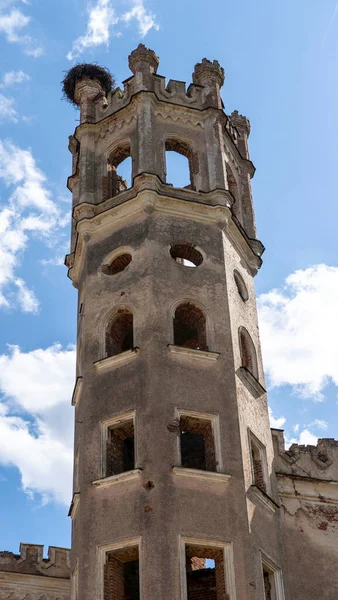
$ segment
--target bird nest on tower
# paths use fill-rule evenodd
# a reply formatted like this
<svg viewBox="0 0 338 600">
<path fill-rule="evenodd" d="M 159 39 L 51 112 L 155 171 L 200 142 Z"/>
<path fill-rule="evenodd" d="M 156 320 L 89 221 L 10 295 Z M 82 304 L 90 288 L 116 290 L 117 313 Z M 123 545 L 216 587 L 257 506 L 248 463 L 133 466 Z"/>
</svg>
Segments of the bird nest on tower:
<svg viewBox="0 0 338 600">
<path fill-rule="evenodd" d="M 77 82 L 83 79 L 90 79 L 99 81 L 99 82 L 106 93 L 110 92 L 113 89 L 115 82 L 111 74 L 107 68 L 94 64 L 86 63 L 82 63 L 74 66 L 67 72 L 62 82 L 63 97 L 72 104 L 77 105 L 75 98 L 75 87 Z"/>
</svg>

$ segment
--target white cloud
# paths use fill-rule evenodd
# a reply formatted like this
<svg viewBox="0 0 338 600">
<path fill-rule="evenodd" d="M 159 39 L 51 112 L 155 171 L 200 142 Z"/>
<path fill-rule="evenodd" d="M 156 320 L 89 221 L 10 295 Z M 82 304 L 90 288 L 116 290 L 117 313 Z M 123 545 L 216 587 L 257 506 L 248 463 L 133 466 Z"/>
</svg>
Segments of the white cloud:
<svg viewBox="0 0 338 600">
<path fill-rule="evenodd" d="M 149 30 L 153 28 L 157 31 L 159 30 L 159 27 L 155 20 L 155 16 L 151 13 L 146 11 L 142 0 L 136 0 L 131 10 L 127 12 L 122 15 L 122 20 L 128 23 L 134 19 L 137 21 L 139 29 L 139 33 L 141 37 L 145 37 L 149 31 Z"/>
<path fill-rule="evenodd" d="M 0 178 L 11 191 L 7 204 L 0 211 L 0 306 L 9 308 L 16 304 L 24 311 L 36 312 L 38 308 L 38 302 L 33 292 L 29 290 L 25 282 L 18 276 L 17 272 L 22 254 L 26 248 L 32 236 L 39 234 L 39 238 L 49 243 L 56 239 L 67 221 L 54 201 L 48 188 L 46 178 L 37 166 L 31 151 L 22 149 L 9 142 L 0 141 Z"/>
<path fill-rule="evenodd" d="M 22 353 L 18 347 L 10 347 L 8 353 L 0 356 L 0 392 L 2 399 L 0 406 L 0 465 L 5 466 L 13 466 L 18 468 L 21 474 L 23 490 L 31 496 L 38 494 L 44 503 L 50 498 L 69 505 L 71 494 L 73 439 L 73 417 L 70 402 L 74 381 L 75 359 L 75 348 L 63 348 L 58 343 L 46 349 L 37 349 L 27 353 Z"/>
<path fill-rule="evenodd" d="M 338 321 L 337 316 L 338 294 L 338 268 L 322 264 L 298 271 L 288 276 L 282 289 L 275 289 L 258 297 L 258 304 L 261 336 L 265 368 L 272 388 L 289 384 L 297 394 L 317 400 L 322 400 L 324 387 L 331 381 L 338 386 Z"/>
<path fill-rule="evenodd" d="M 18 303 L 20 307 L 23 312 L 30 312 L 37 313 L 39 308 L 39 302 L 35 295 L 35 293 L 27 288 L 25 281 L 20 278 L 18 278 L 13 282 L 18 289 L 17 297 Z"/>
<path fill-rule="evenodd" d="M 0 123 L 6 121 L 10 121 L 16 123 L 18 122 L 18 114 L 14 106 L 14 99 L 7 97 L 0 93 Z"/>
<path fill-rule="evenodd" d="M 111 5 L 111 0 L 97 0 L 97 3 L 89 9 L 89 12 L 87 28 L 85 35 L 78 38 L 74 41 L 72 50 L 67 54 L 67 58 L 71 60 L 83 53 L 85 49 L 103 44 L 108 45 L 109 41 L 111 27 L 118 22 L 115 12 Z"/>
<path fill-rule="evenodd" d="M 9 43 L 17 43 L 23 46 L 25 54 L 35 57 L 41 56 L 43 49 L 37 46 L 36 41 L 31 36 L 26 33 L 26 29 L 31 21 L 31 18 L 22 13 L 20 9 L 14 8 L 8 13 L 0 12 L 0 33 L 3 33 Z M 9 2 L 10 1 L 0 3 L 0 9 L 1 11 L 16 3 L 15 1 Z M 24 4 L 28 4 L 28 2 L 24 2 Z"/>
<path fill-rule="evenodd" d="M 307 427 L 312 427 L 324 430 L 327 430 L 328 428 L 328 423 L 325 421 L 320 419 L 316 419 L 310 423 Z"/>
<path fill-rule="evenodd" d="M 44 54 L 44 50 L 42 47 L 36 46 L 38 47 L 30 48 L 26 48 L 24 51 L 25 54 L 34 58 L 37 58 L 43 55 Z"/>
<path fill-rule="evenodd" d="M 28 81 L 30 80 L 30 76 L 23 71 L 21 70 L 19 71 L 11 71 L 4 74 L 2 78 L 2 83 L 1 81 L 0 87 L 5 88 Z"/>
<path fill-rule="evenodd" d="M 21 35 L 21 30 L 27 26 L 30 21 L 30 17 L 25 16 L 20 10 L 14 9 L 10 13 L 6 14 L 0 15 L 0 32 L 4 33 L 7 39 L 7 41 L 11 43 L 26 42 L 28 41 L 28 37 L 25 35 Z"/>
<path fill-rule="evenodd" d="M 275 418 L 272 412 L 272 410 L 270 406 L 269 409 L 269 414 L 270 424 L 271 428 L 281 429 L 285 423 L 286 422 L 286 418 L 284 417 Z"/>
<path fill-rule="evenodd" d="M 316 445 L 318 440 L 318 437 L 311 433 L 308 429 L 305 429 L 301 431 L 301 432 L 297 443 L 303 445 Z"/>
<path fill-rule="evenodd" d="M 121 37 L 121 31 L 113 32 L 113 27 L 119 23 L 123 22 L 129 24 L 134 20 L 137 22 L 140 36 L 144 37 L 152 27 L 157 30 L 160 29 L 155 20 L 155 16 L 145 8 L 143 0 L 132 0 L 132 7 L 127 11 L 118 15 L 112 5 L 112 0 L 96 0 L 96 4 L 88 4 L 88 19 L 86 33 L 75 40 L 72 49 L 67 55 L 68 60 L 72 60 L 78 57 L 88 48 L 92 48 L 104 44 L 108 47 L 111 35 Z"/>
</svg>

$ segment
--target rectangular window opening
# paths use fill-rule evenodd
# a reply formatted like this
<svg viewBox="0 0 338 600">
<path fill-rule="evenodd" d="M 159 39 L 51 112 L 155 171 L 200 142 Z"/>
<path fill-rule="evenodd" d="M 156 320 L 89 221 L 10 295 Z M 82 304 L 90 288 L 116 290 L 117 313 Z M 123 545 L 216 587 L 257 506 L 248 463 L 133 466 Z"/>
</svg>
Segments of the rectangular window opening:
<svg viewBox="0 0 338 600">
<path fill-rule="evenodd" d="M 250 446 L 251 452 L 252 474 L 253 484 L 266 493 L 268 492 L 267 478 L 268 476 L 267 472 L 266 453 L 265 448 L 250 431 Z"/>
<path fill-rule="evenodd" d="M 187 592 L 187 600 L 230 600 L 226 588 L 224 565 L 224 554 L 222 549 L 205 546 L 186 545 L 186 570 Z"/>
<path fill-rule="evenodd" d="M 138 546 L 133 547 L 129 547 L 107 552 L 104 568 L 104 600 L 140 600 L 139 567 L 139 553 Z"/>
<path fill-rule="evenodd" d="M 267 557 L 262 555 L 262 574 L 263 582 L 262 582 L 264 593 L 263 600 L 285 600 L 282 579 L 281 570 Z"/>
<path fill-rule="evenodd" d="M 107 477 L 130 471 L 135 468 L 135 445 L 134 426 L 133 419 L 130 419 L 119 424 L 108 427 L 106 443 L 106 455 L 105 476 Z"/>
<path fill-rule="evenodd" d="M 216 471 L 216 463 L 215 444 L 212 424 L 211 420 L 203 419 L 199 419 L 188 415 L 180 416 L 180 437 L 181 459 L 181 467 L 210 471 Z"/>
</svg>

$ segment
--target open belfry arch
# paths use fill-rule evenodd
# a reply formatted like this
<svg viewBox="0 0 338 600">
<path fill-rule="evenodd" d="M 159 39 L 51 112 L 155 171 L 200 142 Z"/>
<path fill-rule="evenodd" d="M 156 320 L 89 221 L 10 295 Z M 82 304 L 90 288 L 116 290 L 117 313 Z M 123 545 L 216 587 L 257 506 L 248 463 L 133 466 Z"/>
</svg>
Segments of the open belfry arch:
<svg viewBox="0 0 338 600">
<path fill-rule="evenodd" d="M 157 73 L 159 60 L 153 51 L 141 45 L 128 56 L 132 76 L 125 81 L 123 89 L 112 89 L 107 72 L 93 64 L 74 67 L 68 75 L 68 96 L 80 109 L 80 123 L 70 141 L 74 169 L 67 185 L 74 195 L 71 253 L 65 258 L 70 277 L 79 294 L 78 313 L 77 376 L 73 399 L 75 410 L 74 494 L 70 512 L 72 519 L 71 584 L 72 600 L 303 600 L 314 598 L 332 600 L 338 596 L 337 558 L 338 448 L 334 440 L 323 440 L 315 450 L 294 445 L 286 453 L 281 432 L 274 431 L 274 445 L 270 430 L 253 279 L 262 263 L 263 244 L 257 240 L 250 181 L 255 171 L 248 152 L 249 120 L 236 111 L 226 116 L 220 94 L 225 75 L 218 62 L 204 59 L 194 67 L 192 85 L 165 79 Z M 179 189 L 166 180 L 166 155 L 174 151 L 188 159 L 190 183 Z M 118 170 L 124 160 L 131 160 L 131 182 L 126 181 Z"/>
</svg>

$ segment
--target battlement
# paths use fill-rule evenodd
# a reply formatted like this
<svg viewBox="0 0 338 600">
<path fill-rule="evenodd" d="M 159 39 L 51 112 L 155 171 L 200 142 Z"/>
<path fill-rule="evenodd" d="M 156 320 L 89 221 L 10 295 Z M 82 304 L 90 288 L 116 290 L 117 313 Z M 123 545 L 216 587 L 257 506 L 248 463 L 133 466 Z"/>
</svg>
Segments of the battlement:
<svg viewBox="0 0 338 600">
<path fill-rule="evenodd" d="M 187 85 L 184 81 L 171 79 L 166 84 L 166 78 L 157 74 L 159 59 L 153 51 L 140 44 L 131 54 L 129 58 L 129 67 L 134 72 L 132 76 L 123 81 L 123 89 L 117 87 L 105 95 L 104 90 L 99 94 L 92 80 L 81 80 L 77 83 L 75 96 L 78 97 L 78 104 L 81 105 L 80 98 L 82 93 L 88 94 L 88 85 L 94 89 L 91 95 L 91 101 L 94 105 L 94 109 L 92 122 L 97 122 L 118 112 L 130 104 L 134 96 L 140 92 L 152 92 L 159 101 L 165 102 L 185 108 L 190 108 L 201 111 L 207 108 L 221 109 L 225 122 L 225 128 L 237 147 L 237 139 L 242 137 L 241 131 L 237 131 L 236 126 L 223 111 L 224 106 L 220 97 L 220 89 L 224 82 L 224 70 L 216 60 L 212 62 L 204 58 L 201 62 L 195 65 L 192 77 L 193 81 Z M 86 111 L 86 119 L 88 119 L 88 111 Z"/>
<path fill-rule="evenodd" d="M 325 481 L 338 481 L 338 441 L 331 438 L 327 438 L 319 439 L 317 445 L 306 445 L 292 444 L 288 450 L 285 449 L 284 430 L 272 429 L 272 436 L 274 448 L 275 460 L 275 472 L 278 474 L 290 475 L 307 478 L 317 479 Z"/>
<path fill-rule="evenodd" d="M 63 548 L 51 546 L 48 547 L 48 558 L 43 558 L 44 545 L 34 544 L 20 543 L 20 554 L 15 554 L 8 551 L 0 551 L 0 571 L 34 575 L 43 575 L 49 577 L 70 578 L 70 550 Z"/>
</svg>

